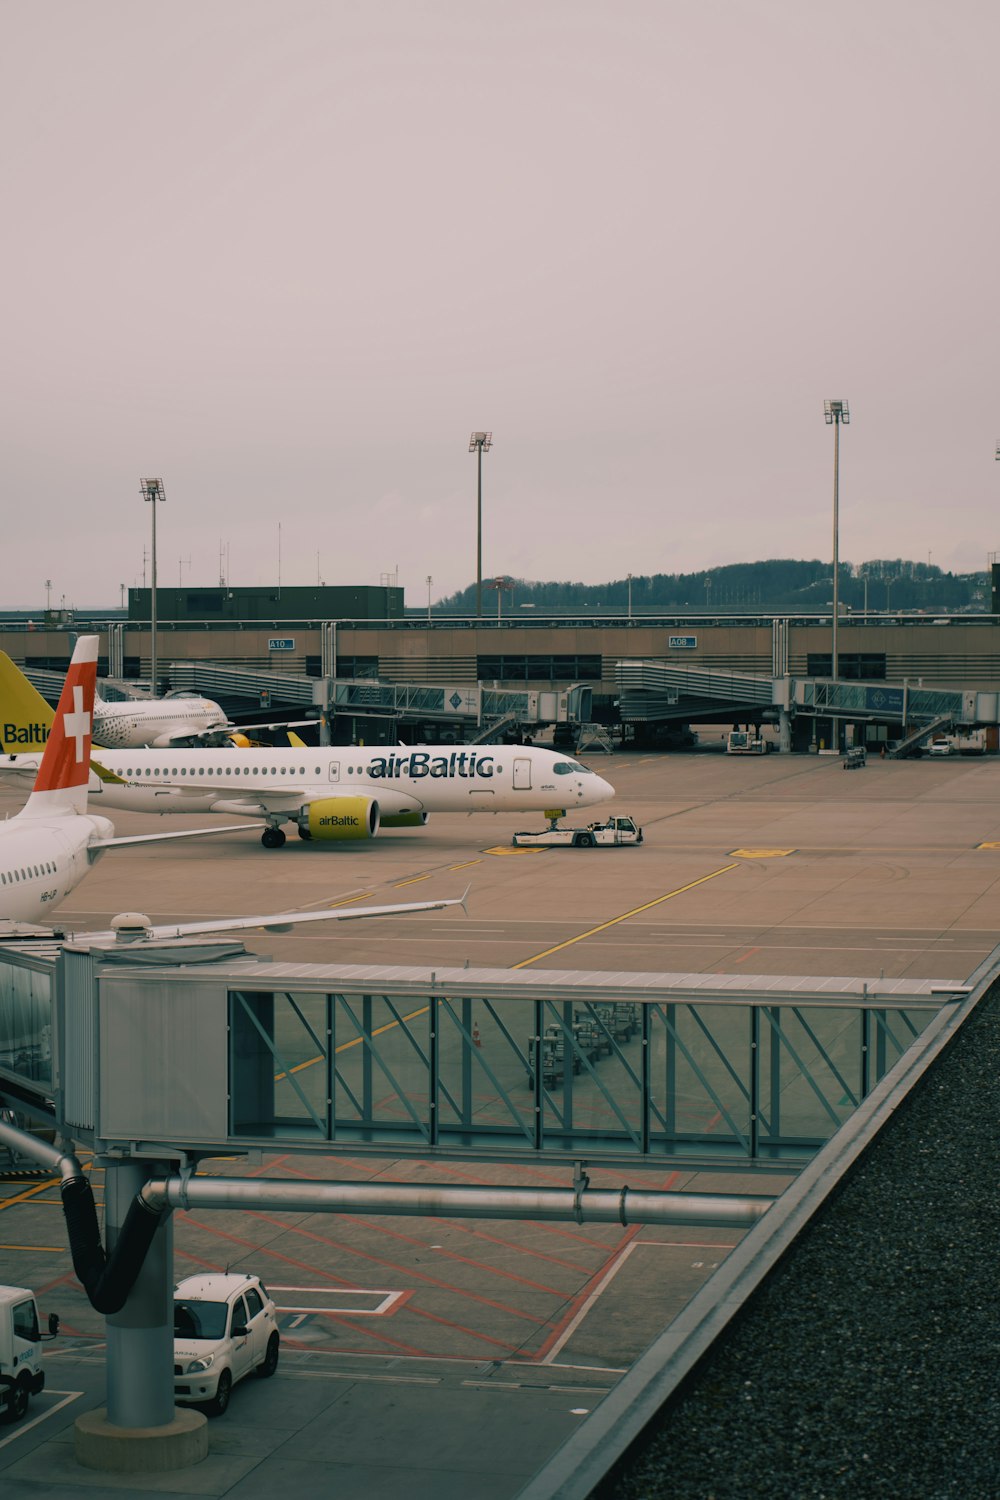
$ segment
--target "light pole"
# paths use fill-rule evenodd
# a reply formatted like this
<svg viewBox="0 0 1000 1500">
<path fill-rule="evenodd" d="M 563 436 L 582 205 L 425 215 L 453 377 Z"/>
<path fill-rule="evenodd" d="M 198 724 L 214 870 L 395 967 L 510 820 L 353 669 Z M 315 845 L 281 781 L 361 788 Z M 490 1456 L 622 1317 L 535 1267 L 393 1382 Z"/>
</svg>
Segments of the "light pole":
<svg viewBox="0 0 1000 1500">
<path fill-rule="evenodd" d="M 477 495 L 477 566 L 476 617 L 481 619 L 482 611 L 482 457 L 484 450 L 488 452 L 492 445 L 492 432 L 476 431 L 471 434 L 469 452 L 477 451 L 478 482 Z"/>
<path fill-rule="evenodd" d="M 632 615 L 632 579 L 633 575 L 629 572 L 627 575 L 628 593 L 628 619 L 631 623 Z"/>
<path fill-rule="evenodd" d="M 824 401 L 825 422 L 835 426 L 833 510 L 833 567 L 832 666 L 831 677 L 836 682 L 838 675 L 839 571 L 839 435 L 841 423 L 847 424 L 850 420 L 849 408 L 847 400 L 838 399 Z"/>
<path fill-rule="evenodd" d="M 500 621 L 502 617 L 502 598 L 504 589 L 513 593 L 514 586 L 514 582 L 511 578 L 504 576 L 498 576 L 490 582 L 489 586 L 493 588 L 497 591 L 497 620 Z"/>
<path fill-rule="evenodd" d="M 156 530 L 156 502 L 165 502 L 165 491 L 162 479 L 156 478 L 146 478 L 141 480 L 141 492 L 145 502 L 151 503 L 152 525 L 151 558 L 151 660 L 150 673 L 151 695 L 155 697 L 157 689 L 157 593 Z"/>
<path fill-rule="evenodd" d="M 427 613 L 428 624 L 431 624 L 431 587 L 433 580 L 432 575 L 427 575 L 426 580 L 428 592 Z"/>
</svg>

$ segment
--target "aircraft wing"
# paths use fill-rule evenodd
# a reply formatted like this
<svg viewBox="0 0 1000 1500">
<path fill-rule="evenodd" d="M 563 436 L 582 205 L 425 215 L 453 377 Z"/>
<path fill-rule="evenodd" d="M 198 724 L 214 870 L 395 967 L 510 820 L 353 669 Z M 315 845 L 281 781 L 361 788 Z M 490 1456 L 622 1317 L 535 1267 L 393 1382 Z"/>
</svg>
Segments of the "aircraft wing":
<svg viewBox="0 0 1000 1500">
<path fill-rule="evenodd" d="M 117 836 L 104 840 L 95 840 L 87 846 L 90 850 L 151 842 L 155 842 L 240 831 L 251 831 L 259 835 L 259 826 L 252 823 L 243 823 L 235 825 L 227 825 L 201 828 L 194 830 L 185 830 L 168 833 L 160 833 L 126 836 Z"/>
<path fill-rule="evenodd" d="M 157 940 L 256 928 L 276 932 L 288 931 L 295 924 L 332 920 L 342 921 L 436 910 L 452 906 L 460 906 L 465 910 L 468 888 L 462 897 L 430 901 L 390 904 L 378 906 L 347 908 L 329 908 L 311 912 L 294 912 L 222 919 L 205 922 L 151 926 L 144 930 L 142 940 Z M 117 936 L 116 932 L 110 931 L 81 934 L 77 936 L 104 938 Z"/>
<path fill-rule="evenodd" d="M 156 741 L 156 748 L 217 747 L 226 744 L 231 734 L 237 731 L 238 726 L 229 722 L 205 728 L 179 725 L 174 727 Z"/>
</svg>

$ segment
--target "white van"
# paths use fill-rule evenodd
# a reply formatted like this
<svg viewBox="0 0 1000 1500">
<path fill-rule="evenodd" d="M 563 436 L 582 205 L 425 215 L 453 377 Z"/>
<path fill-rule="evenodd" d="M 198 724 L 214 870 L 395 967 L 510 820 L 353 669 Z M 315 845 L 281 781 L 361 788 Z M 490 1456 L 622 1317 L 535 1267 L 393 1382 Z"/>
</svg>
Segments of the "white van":
<svg viewBox="0 0 1000 1500">
<path fill-rule="evenodd" d="M 33 1294 L 29 1289 L 2 1285 L 0 1289 L 0 1401 L 6 1409 L 8 1420 L 19 1421 L 26 1415 L 31 1395 L 38 1395 L 44 1387 L 45 1379 L 42 1368 L 40 1347 L 43 1337 L 40 1331 L 37 1305 Z M 57 1314 L 49 1314 L 47 1337 L 54 1338 L 58 1332 L 59 1320 Z"/>
</svg>

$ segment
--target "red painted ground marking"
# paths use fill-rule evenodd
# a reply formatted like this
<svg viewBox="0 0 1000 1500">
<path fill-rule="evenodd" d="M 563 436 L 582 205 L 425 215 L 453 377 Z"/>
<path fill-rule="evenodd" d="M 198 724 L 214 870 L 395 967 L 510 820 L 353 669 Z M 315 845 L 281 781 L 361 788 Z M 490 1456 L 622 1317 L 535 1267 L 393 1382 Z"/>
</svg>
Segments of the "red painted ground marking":
<svg viewBox="0 0 1000 1500">
<path fill-rule="evenodd" d="M 642 1230 L 643 1226 L 636 1225 L 630 1227 L 601 1267 L 591 1276 L 578 1294 L 570 1301 L 562 1318 L 557 1322 L 539 1350 L 532 1354 L 526 1354 L 525 1359 L 531 1362 L 541 1361 L 588 1298 L 594 1284 L 600 1281 L 623 1251 Z"/>
<path fill-rule="evenodd" d="M 586 1269 L 577 1262 L 570 1261 L 514 1242 L 507 1241 L 497 1236 L 490 1235 L 482 1231 L 469 1228 L 467 1224 L 457 1221 L 454 1226 L 464 1234 L 504 1248 L 513 1250 L 522 1255 L 541 1259 L 555 1265 L 577 1272 Z M 535 1227 L 534 1221 L 528 1221 Z"/>
<path fill-rule="evenodd" d="M 289 1226 L 266 1215 L 247 1211 L 255 1218 L 282 1228 L 285 1232 L 298 1235 L 353 1257 L 369 1261 L 392 1270 L 405 1279 L 420 1281 L 537 1325 L 544 1325 L 546 1320 L 493 1299 L 478 1294 L 372 1254 L 297 1226 Z M 262 1251 L 304 1269 L 316 1269 L 279 1253 L 217 1230 L 210 1231 L 238 1243 L 246 1245 L 258 1252 Z"/>
<path fill-rule="evenodd" d="M 346 1315 L 332 1313 L 328 1315 L 338 1324 L 358 1335 L 412 1356 L 420 1358 L 427 1357 L 428 1351 L 393 1339 L 373 1328 L 356 1326 Z M 314 1345 L 303 1342 L 298 1347 L 311 1349 Z M 286 1341 L 287 1335 L 282 1331 L 282 1342 Z M 370 1352 L 363 1349 L 357 1352 Z M 354 1351 L 337 1351 L 341 1352 L 356 1352 Z"/>
<path fill-rule="evenodd" d="M 77 1289 L 81 1289 L 74 1272 L 70 1271 L 38 1287 L 35 1291 L 36 1298 L 45 1295 L 56 1288 L 68 1284 L 76 1283 Z"/>
<path fill-rule="evenodd" d="M 508 1353 L 514 1352 L 520 1346 L 496 1339 L 436 1314 L 414 1307 L 413 1310 L 428 1320 L 437 1323 L 475 1339 L 485 1342 Z"/>
<path fill-rule="evenodd" d="M 741 963 L 752 956 L 761 951 L 759 945 L 751 948 L 741 955 L 735 958 L 732 962 Z"/>
<path fill-rule="evenodd" d="M 559 1298 L 566 1294 L 561 1290 L 535 1282 L 529 1279 L 442 1248 L 437 1252 L 440 1256 L 470 1267 L 475 1270 L 516 1282 L 531 1289 Z M 388 1228 L 380 1224 L 354 1217 L 355 1223 L 419 1249 L 428 1250 L 429 1246 L 427 1242 Z"/>
</svg>

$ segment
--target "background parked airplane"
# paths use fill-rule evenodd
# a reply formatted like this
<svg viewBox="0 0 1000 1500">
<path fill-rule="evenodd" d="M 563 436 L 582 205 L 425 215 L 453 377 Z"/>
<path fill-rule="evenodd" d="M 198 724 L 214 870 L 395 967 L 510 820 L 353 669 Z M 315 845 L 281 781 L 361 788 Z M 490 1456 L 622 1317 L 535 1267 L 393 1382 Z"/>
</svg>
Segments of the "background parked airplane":
<svg viewBox="0 0 1000 1500">
<path fill-rule="evenodd" d="M 188 837 L 229 831 L 220 827 L 176 833 L 117 837 L 109 819 L 86 811 L 98 645 L 98 636 L 79 637 L 30 797 L 20 813 L 0 824 L 0 919 L 34 921 L 45 918 L 77 884 L 106 849 L 114 846 Z M 464 898 L 249 917 L 156 928 L 145 925 L 144 936 L 158 937 L 325 920 L 343 920 L 429 910 L 463 904 Z"/>
<path fill-rule="evenodd" d="M 207 742 L 218 743 L 233 726 L 218 703 L 203 697 L 170 697 L 162 699 L 131 699 L 118 702 L 103 701 L 95 690 L 93 736 L 95 744 L 107 747 L 133 748 L 146 746 L 165 747 Z M 10 753 L 41 748 L 45 744 L 55 712 L 6 653 L 0 652 L 0 721 L 3 750 Z"/>
</svg>

